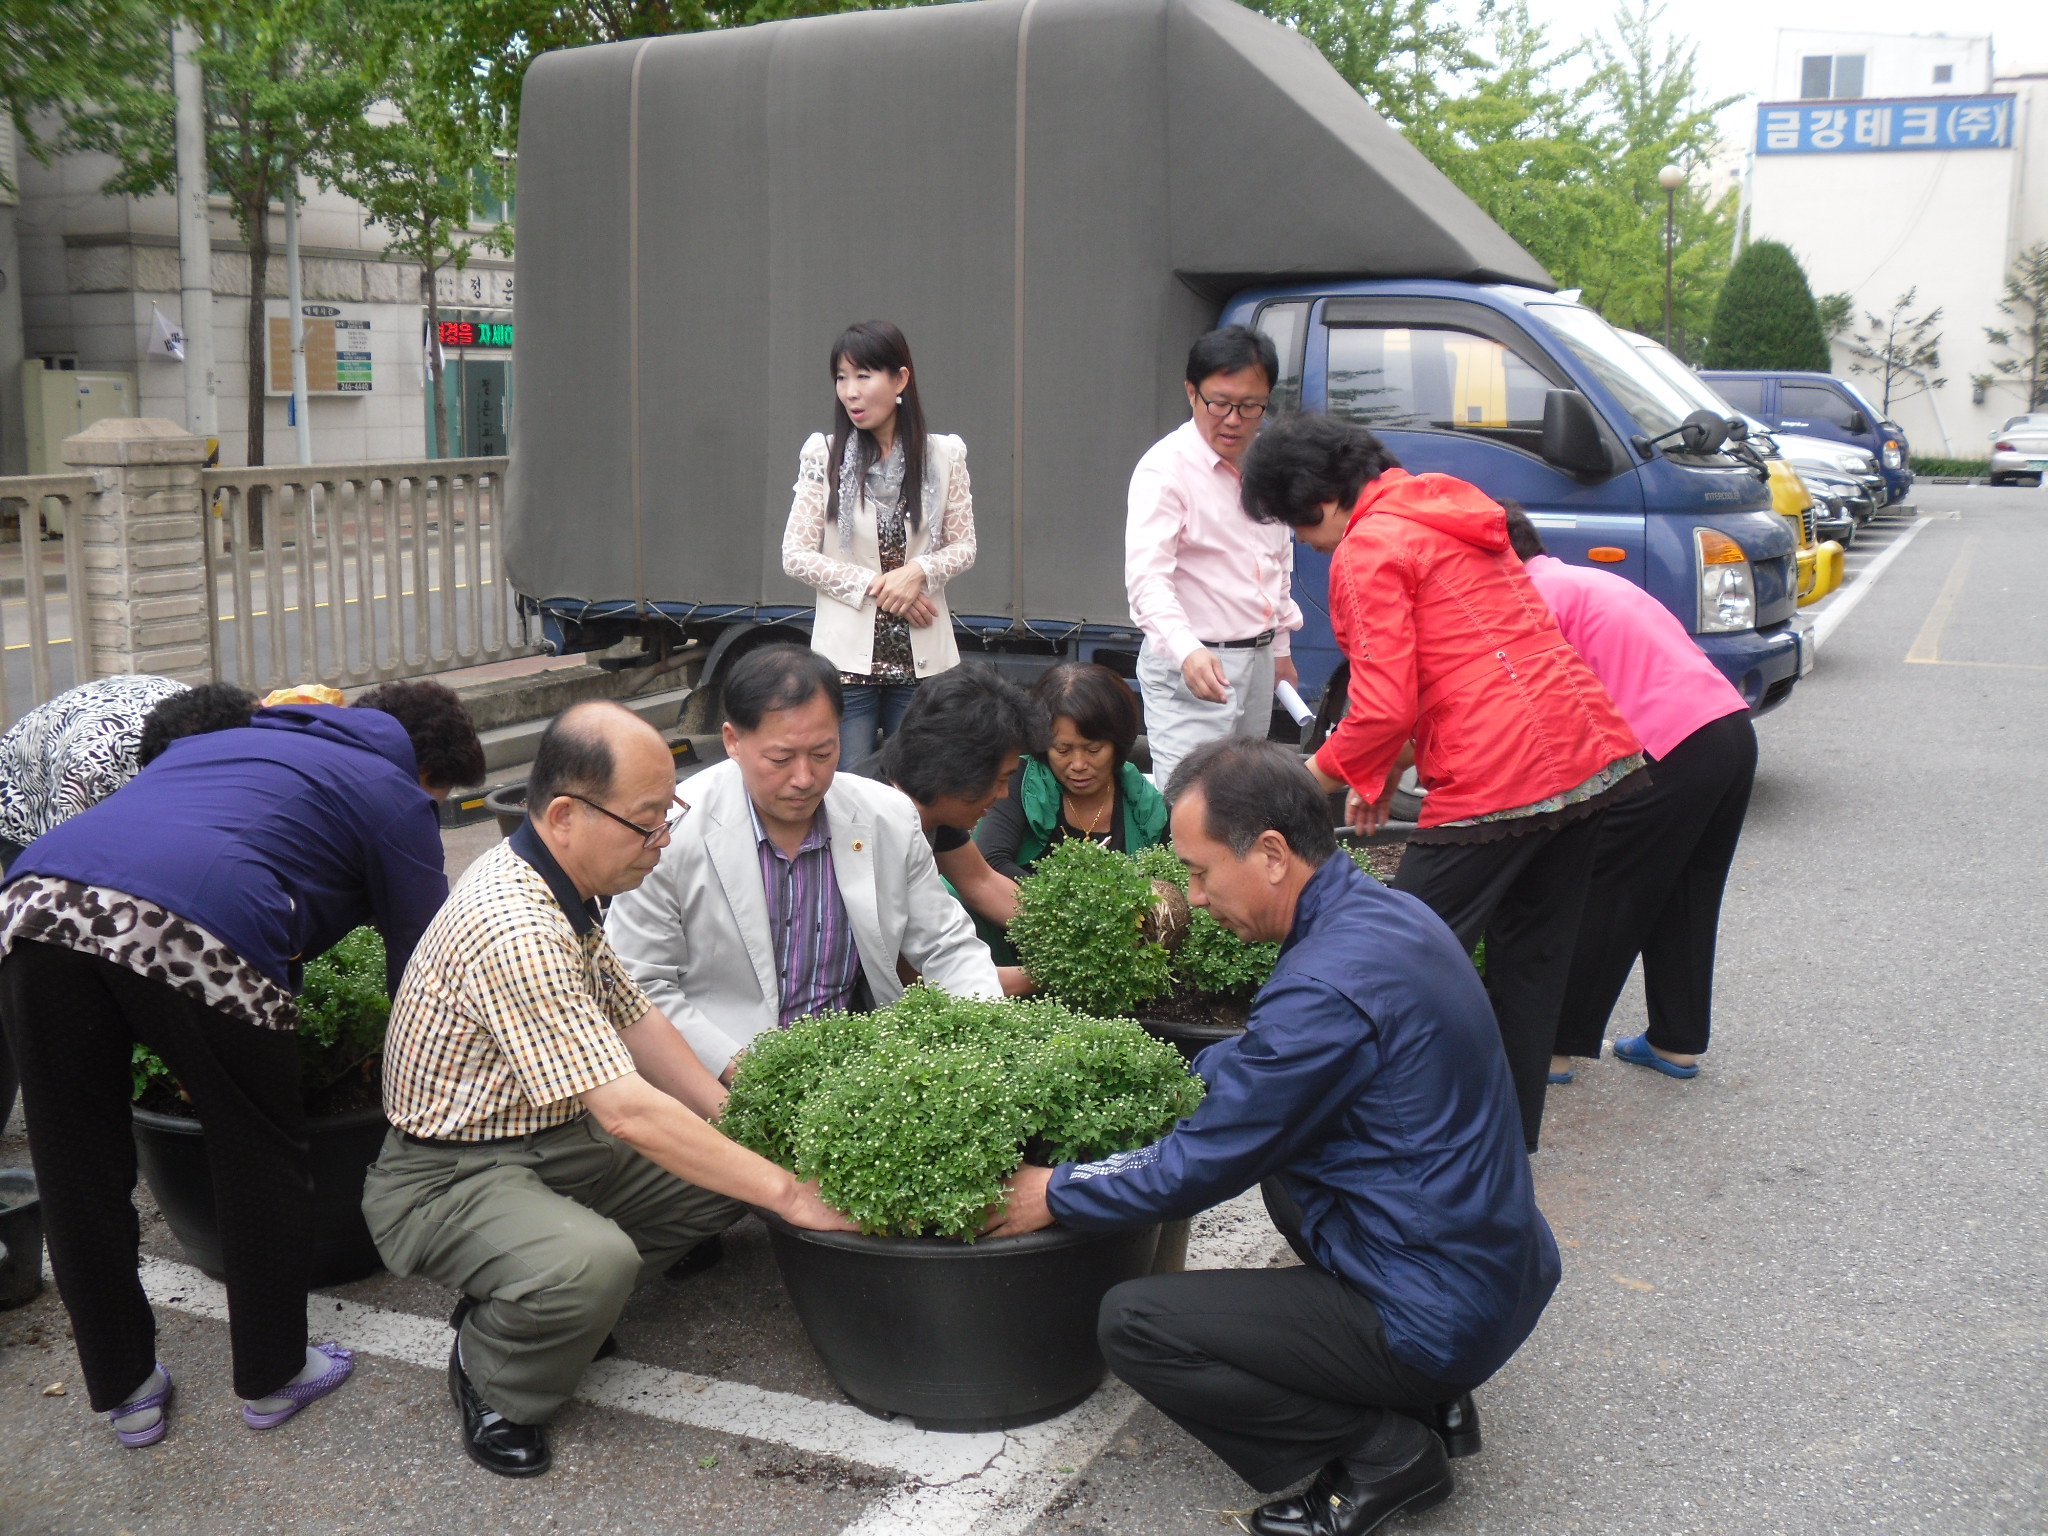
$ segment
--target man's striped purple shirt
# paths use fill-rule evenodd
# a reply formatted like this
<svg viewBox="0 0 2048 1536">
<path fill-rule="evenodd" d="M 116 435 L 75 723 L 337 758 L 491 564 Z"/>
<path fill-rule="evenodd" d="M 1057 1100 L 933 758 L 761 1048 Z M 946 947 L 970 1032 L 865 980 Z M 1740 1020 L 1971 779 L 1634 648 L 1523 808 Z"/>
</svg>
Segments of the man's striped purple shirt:
<svg viewBox="0 0 2048 1536">
<path fill-rule="evenodd" d="M 861 973 L 860 959 L 834 869 L 826 810 L 820 805 L 810 829 L 794 855 L 785 854 L 768 835 L 757 812 L 752 814 L 780 986 L 778 1024 L 785 1028 L 798 1019 L 849 1007 Z"/>
</svg>

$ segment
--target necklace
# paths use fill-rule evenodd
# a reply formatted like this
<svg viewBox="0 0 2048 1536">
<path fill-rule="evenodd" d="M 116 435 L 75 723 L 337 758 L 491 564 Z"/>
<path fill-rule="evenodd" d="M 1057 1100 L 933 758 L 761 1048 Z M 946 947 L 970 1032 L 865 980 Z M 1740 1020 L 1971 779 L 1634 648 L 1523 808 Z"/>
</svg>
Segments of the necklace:
<svg viewBox="0 0 2048 1536">
<path fill-rule="evenodd" d="M 1083 835 L 1092 840 L 1104 815 L 1114 801 L 1114 793 L 1113 788 L 1091 820 Z M 1069 805 L 1073 804 L 1073 799 L 1070 793 L 1066 798 Z"/>
</svg>

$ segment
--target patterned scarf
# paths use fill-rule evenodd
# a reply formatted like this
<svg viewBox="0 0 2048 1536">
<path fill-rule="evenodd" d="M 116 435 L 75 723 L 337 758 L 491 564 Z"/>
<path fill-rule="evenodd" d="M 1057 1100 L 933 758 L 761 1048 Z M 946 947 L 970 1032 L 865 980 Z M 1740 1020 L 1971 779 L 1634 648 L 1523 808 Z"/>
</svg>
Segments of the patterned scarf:
<svg viewBox="0 0 2048 1536">
<path fill-rule="evenodd" d="M 905 457 L 902 439 L 898 436 L 887 454 L 870 466 L 865 477 L 866 496 L 878 513 L 878 537 L 884 543 L 894 536 L 905 513 L 904 502 Z M 837 529 L 841 550 L 850 550 L 853 544 L 854 510 L 862 488 L 859 465 L 861 432 L 849 433 L 842 454 L 838 477 Z M 936 551 L 944 542 L 942 520 L 934 526 L 929 547 Z"/>
</svg>

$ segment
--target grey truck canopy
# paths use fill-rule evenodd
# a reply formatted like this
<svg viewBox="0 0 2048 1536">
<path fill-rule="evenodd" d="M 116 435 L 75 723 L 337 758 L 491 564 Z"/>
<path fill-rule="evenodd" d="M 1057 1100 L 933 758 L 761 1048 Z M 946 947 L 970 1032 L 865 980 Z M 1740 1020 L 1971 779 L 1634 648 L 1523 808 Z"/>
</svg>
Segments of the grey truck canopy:
<svg viewBox="0 0 2048 1536">
<path fill-rule="evenodd" d="M 519 155 L 519 377 L 509 498 L 508 570 L 526 596 L 715 609 L 811 602 L 811 591 L 781 574 L 780 539 L 803 440 L 832 422 L 828 348 L 850 321 L 890 318 L 910 339 L 930 428 L 966 440 L 980 557 L 948 593 L 955 614 L 1128 624 L 1121 560 L 1125 488 L 1138 455 L 1187 414 L 1180 383 L 1187 349 L 1230 293 L 1257 283 L 1328 277 L 1423 277 L 1554 286 L 1529 256 L 1362 101 L 1303 38 L 1226 0 L 969 0 L 963 3 L 822 17 L 570 50 L 541 57 L 526 76 Z"/>
</svg>

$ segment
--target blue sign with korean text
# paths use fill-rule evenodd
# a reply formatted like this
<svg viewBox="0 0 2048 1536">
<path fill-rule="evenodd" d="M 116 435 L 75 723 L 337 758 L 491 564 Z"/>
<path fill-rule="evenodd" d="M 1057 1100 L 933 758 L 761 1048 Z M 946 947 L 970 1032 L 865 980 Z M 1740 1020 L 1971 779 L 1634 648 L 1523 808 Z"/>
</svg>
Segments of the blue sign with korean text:
<svg viewBox="0 0 2048 1536">
<path fill-rule="evenodd" d="M 1937 150 L 2004 149 L 2012 146 L 2014 96 L 1995 96 L 1760 104 L 1758 111 L 1756 154 L 1831 154 Z"/>
</svg>

